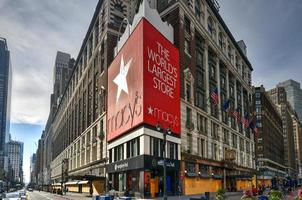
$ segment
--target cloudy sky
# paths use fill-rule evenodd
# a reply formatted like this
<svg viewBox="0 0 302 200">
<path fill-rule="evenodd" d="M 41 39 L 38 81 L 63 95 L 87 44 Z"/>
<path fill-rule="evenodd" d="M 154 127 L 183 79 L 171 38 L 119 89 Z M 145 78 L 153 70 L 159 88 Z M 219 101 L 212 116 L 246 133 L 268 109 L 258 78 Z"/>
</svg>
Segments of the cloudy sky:
<svg viewBox="0 0 302 200">
<path fill-rule="evenodd" d="M 35 143 L 40 136 L 49 112 L 49 98 L 52 91 L 52 71 L 57 50 L 69 52 L 72 56 L 76 57 L 94 11 L 97 0 L 12 0 L 0 0 L 0 37 L 7 38 L 12 60 L 13 72 L 12 113 L 11 133 L 14 139 L 25 141 L 24 169 L 27 182 L 29 179 L 29 157 L 36 149 Z M 238 40 L 242 39 L 246 42 L 248 49 L 248 56 L 254 68 L 253 83 L 257 85 L 263 84 L 270 89 L 280 81 L 292 78 L 301 82 L 302 69 L 301 65 L 302 61 L 302 28 L 300 20 L 302 16 L 302 3 L 298 0 L 285 1 L 281 0 L 255 0 L 251 1 L 245 0 L 219 0 L 220 6 L 220 13 L 234 36 Z"/>
<path fill-rule="evenodd" d="M 29 181 L 29 158 L 36 148 L 35 144 L 39 137 L 49 114 L 50 95 L 52 91 L 52 73 L 55 57 L 57 50 L 68 52 L 75 57 L 79 50 L 82 41 L 85 35 L 98 0 L 50 0 L 0 0 L 0 37 L 5 37 L 8 41 L 8 45 L 11 52 L 11 58 L 13 70 L 13 89 L 12 93 L 11 128 L 12 138 L 25 142 L 24 163 L 24 170 L 26 181 Z"/>
</svg>

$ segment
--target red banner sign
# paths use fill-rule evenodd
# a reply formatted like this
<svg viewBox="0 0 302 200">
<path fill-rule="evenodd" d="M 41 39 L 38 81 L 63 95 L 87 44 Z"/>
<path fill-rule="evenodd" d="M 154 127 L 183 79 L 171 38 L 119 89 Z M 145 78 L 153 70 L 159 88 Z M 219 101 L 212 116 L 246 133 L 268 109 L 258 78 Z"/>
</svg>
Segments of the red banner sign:
<svg viewBox="0 0 302 200">
<path fill-rule="evenodd" d="M 142 19 L 120 51 L 108 69 L 108 102 L 107 125 L 108 141 L 115 139 L 130 130 L 142 124 L 147 124 L 153 126 L 159 125 L 165 129 L 169 128 L 175 134 L 180 134 L 180 90 L 179 53 L 177 48 L 172 44 L 146 20 Z"/>
</svg>

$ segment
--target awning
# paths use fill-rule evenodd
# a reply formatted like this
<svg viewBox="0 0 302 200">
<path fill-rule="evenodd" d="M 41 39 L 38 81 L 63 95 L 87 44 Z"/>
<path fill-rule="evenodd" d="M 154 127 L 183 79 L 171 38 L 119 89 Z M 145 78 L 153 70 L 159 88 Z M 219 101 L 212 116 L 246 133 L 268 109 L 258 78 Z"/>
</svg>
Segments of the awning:
<svg viewBox="0 0 302 200">
<path fill-rule="evenodd" d="M 61 186 L 61 183 L 53 183 L 52 186 Z"/>
<path fill-rule="evenodd" d="M 89 181 L 79 181 L 78 183 L 79 185 L 82 184 L 88 184 Z"/>
<path fill-rule="evenodd" d="M 70 181 L 72 182 L 66 182 L 65 185 L 76 185 L 79 184 L 77 183 L 81 181 Z"/>
</svg>

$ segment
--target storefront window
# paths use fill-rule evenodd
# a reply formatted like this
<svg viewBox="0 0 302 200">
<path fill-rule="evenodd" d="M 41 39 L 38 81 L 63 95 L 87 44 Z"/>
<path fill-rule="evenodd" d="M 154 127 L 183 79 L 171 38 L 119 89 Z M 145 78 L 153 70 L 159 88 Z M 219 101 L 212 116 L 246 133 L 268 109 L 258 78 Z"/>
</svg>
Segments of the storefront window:
<svg viewBox="0 0 302 200">
<path fill-rule="evenodd" d="M 120 145 L 116 147 L 115 146 L 114 153 L 115 157 L 114 155 L 114 160 L 115 162 L 118 161 L 123 160 L 124 158 L 124 150 L 123 145 L 124 144 Z"/>
<path fill-rule="evenodd" d="M 186 169 L 188 173 L 195 173 L 195 164 L 193 163 L 186 163 Z"/>
<path fill-rule="evenodd" d="M 210 175 L 210 170 L 208 165 L 199 164 L 201 165 L 199 165 L 199 169 L 200 175 L 202 175 L 206 176 Z"/>
<path fill-rule="evenodd" d="M 218 167 L 212 167 L 212 174 L 215 176 L 222 176 L 223 175 L 223 171 L 222 168 Z"/>
<path fill-rule="evenodd" d="M 137 138 L 128 142 L 127 143 L 127 158 L 129 158 L 137 156 L 140 154 L 139 138 Z"/>
<path fill-rule="evenodd" d="M 162 151 L 163 144 L 163 140 L 162 140 L 158 138 L 150 137 L 150 154 L 156 157 L 163 157 L 163 149 Z"/>
<path fill-rule="evenodd" d="M 177 159 L 178 151 L 177 152 L 178 148 L 177 150 L 177 144 L 170 142 L 168 142 L 168 158 L 173 159 Z"/>
<path fill-rule="evenodd" d="M 112 163 L 113 158 L 112 160 L 113 157 L 112 154 L 112 149 L 110 149 L 109 152 L 109 163 Z"/>
</svg>

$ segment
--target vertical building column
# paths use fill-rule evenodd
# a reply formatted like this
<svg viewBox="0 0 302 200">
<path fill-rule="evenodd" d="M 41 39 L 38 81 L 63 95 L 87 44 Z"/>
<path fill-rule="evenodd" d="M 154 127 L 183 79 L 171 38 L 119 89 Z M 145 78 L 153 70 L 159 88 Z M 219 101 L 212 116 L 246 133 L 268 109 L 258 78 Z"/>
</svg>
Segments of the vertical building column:
<svg viewBox="0 0 302 200">
<path fill-rule="evenodd" d="M 208 45 L 207 41 L 205 41 L 204 48 L 204 59 L 205 79 L 205 83 L 206 87 L 205 88 L 206 94 L 205 94 L 207 102 L 205 103 L 207 104 L 206 108 L 206 112 L 209 114 L 211 113 L 210 106 L 210 102 L 209 87 L 210 87 L 209 84 L 209 73 L 208 56 Z"/>
<path fill-rule="evenodd" d="M 235 105 L 234 109 L 237 109 L 238 104 L 237 100 L 238 102 L 237 97 L 237 81 L 235 77 L 234 84 L 234 91 L 235 101 L 234 105 Z M 236 131 L 239 131 L 239 128 L 237 122 L 236 125 Z"/>
<path fill-rule="evenodd" d="M 220 75 L 220 60 L 217 54 L 216 59 L 216 76 L 217 86 L 219 98 L 219 102 L 217 106 L 218 108 L 218 120 L 221 121 L 222 121 L 222 117 L 221 104 L 221 98 L 220 94 L 221 94 Z M 224 155 L 223 138 L 222 128 L 221 124 L 218 124 L 218 130 L 219 143 L 220 141 L 218 148 L 220 153 L 219 154 L 220 157 L 216 159 L 220 160 L 222 157 L 222 160 Z"/>
<path fill-rule="evenodd" d="M 90 132 L 89 130 L 90 138 L 90 142 L 89 140 L 90 146 L 90 162 L 94 161 L 93 160 L 93 138 L 92 140 L 93 134 L 93 130 L 92 128 Z"/>
<path fill-rule="evenodd" d="M 229 70 L 230 69 L 226 68 L 226 84 L 227 88 L 226 86 L 227 90 L 226 89 L 227 92 L 226 99 L 229 99 L 230 98 L 229 83 Z M 230 122 L 231 124 L 229 116 L 227 122 L 228 120 L 228 126 L 230 126 Z"/>
<path fill-rule="evenodd" d="M 218 55 L 216 58 L 216 70 L 217 74 L 216 72 L 217 87 L 219 96 L 218 111 L 218 117 L 219 121 L 222 121 L 221 106 L 221 98 L 220 94 L 221 92 L 220 77 L 220 70 L 219 63 L 220 61 Z"/>
<path fill-rule="evenodd" d="M 208 56 L 208 43 L 209 42 L 205 41 L 204 48 L 204 59 L 205 79 L 205 83 L 206 87 L 205 87 L 206 105 L 206 111 L 209 115 L 211 112 L 210 107 L 211 105 L 209 91 L 209 73 Z M 208 134 L 207 151 L 207 157 L 210 158 L 212 157 L 212 152 L 211 150 L 212 146 L 211 133 L 212 129 L 211 128 L 211 122 L 210 118 L 207 118 L 207 125 L 208 129 L 207 134 Z"/>
</svg>

